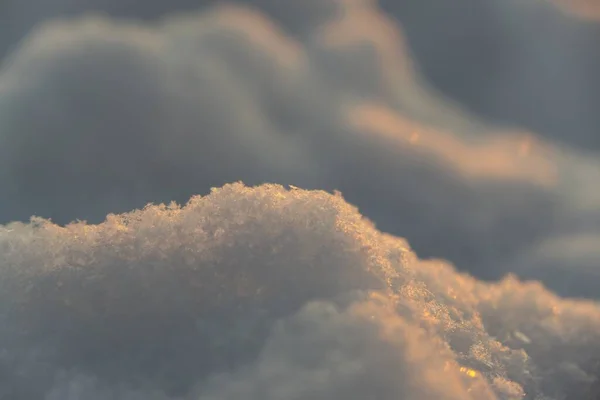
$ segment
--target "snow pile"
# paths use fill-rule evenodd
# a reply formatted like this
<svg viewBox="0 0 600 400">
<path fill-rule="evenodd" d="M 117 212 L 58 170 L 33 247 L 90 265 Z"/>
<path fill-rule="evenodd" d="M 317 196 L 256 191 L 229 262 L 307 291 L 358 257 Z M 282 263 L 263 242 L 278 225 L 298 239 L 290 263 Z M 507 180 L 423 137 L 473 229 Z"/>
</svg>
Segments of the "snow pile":
<svg viewBox="0 0 600 400">
<path fill-rule="evenodd" d="M 559 299 L 537 283 L 523 283 L 511 277 L 492 285 L 457 272 L 447 262 L 418 260 L 405 241 L 379 232 L 339 195 L 268 185 L 251 188 L 238 183 L 219 188 L 206 197 L 195 197 L 185 206 L 148 206 L 143 210 L 109 217 L 99 225 L 76 223 L 62 228 L 39 218 L 29 224 L 15 223 L 0 227 L 0 376 L 0 398 L 57 400 L 92 399 L 362 399 L 375 396 L 380 399 L 585 399 L 593 388 L 600 346 L 600 307 L 597 303 Z"/>
</svg>

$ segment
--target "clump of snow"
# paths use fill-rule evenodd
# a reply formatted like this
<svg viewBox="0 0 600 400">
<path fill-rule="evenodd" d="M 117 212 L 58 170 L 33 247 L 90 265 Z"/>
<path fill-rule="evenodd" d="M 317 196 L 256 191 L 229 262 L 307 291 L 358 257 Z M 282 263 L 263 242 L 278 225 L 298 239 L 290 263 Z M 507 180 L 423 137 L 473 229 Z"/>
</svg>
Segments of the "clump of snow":
<svg viewBox="0 0 600 400">
<path fill-rule="evenodd" d="M 195 197 L 186 205 L 153 206 L 121 215 L 109 215 L 104 223 L 93 225 L 80 222 L 61 227 L 37 218 L 28 224 L 13 223 L 0 228 L 0 398 L 61 400 L 66 399 L 362 399 L 366 398 L 419 400 L 438 399 L 583 399 L 594 383 L 597 358 L 600 354 L 600 304 L 561 299 L 538 284 L 509 277 L 499 283 L 485 283 L 459 272 L 443 261 L 418 259 L 405 240 L 381 233 L 338 194 L 265 185 L 252 188 L 239 183 L 216 189 L 206 197 Z"/>
</svg>

